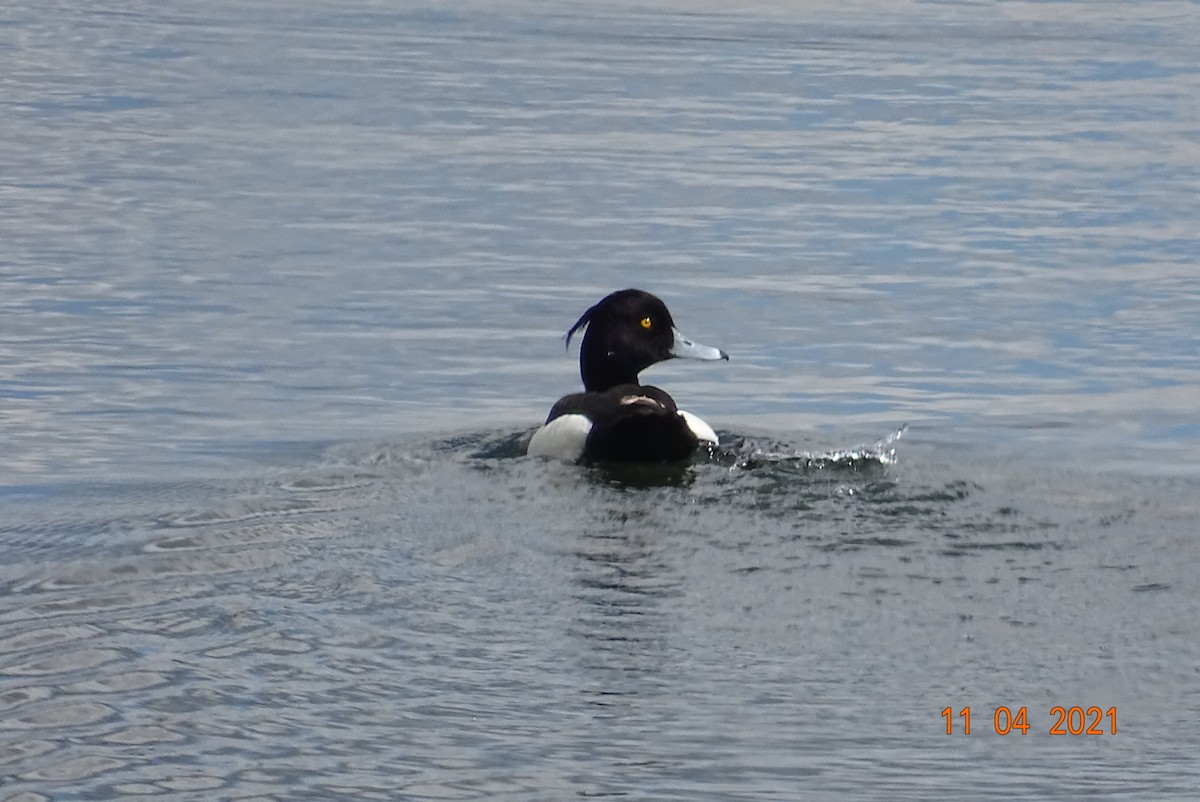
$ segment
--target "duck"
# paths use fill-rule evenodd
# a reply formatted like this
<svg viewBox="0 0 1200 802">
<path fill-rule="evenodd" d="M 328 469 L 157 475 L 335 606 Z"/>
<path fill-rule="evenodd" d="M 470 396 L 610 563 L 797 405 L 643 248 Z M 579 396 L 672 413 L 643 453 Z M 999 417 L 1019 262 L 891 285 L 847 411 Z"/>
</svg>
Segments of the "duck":
<svg viewBox="0 0 1200 802">
<path fill-rule="evenodd" d="M 641 384 L 637 374 L 652 365 L 675 357 L 707 361 L 729 360 L 727 352 L 692 341 L 678 330 L 665 303 L 655 295 L 640 289 L 626 289 L 612 292 L 584 312 L 564 337 L 568 348 L 575 333 L 584 330 L 579 359 L 584 391 L 563 396 L 553 405 L 543 425 L 532 435 L 526 453 L 583 464 L 603 462 L 677 462 L 689 459 L 702 444 L 719 445 L 715 431 L 699 417 L 681 409 L 667 392 L 655 386 Z"/>
</svg>

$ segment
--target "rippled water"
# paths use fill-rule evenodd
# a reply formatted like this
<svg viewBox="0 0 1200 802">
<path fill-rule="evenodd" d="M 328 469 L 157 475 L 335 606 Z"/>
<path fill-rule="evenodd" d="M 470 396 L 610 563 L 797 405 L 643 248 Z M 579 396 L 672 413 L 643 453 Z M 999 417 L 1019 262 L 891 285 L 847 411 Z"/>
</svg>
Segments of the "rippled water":
<svg viewBox="0 0 1200 802">
<path fill-rule="evenodd" d="M 1197 303 L 1200 299 L 1200 14 L 1193 3 L 621 5 L 188 4 L 7 5 L 0 17 L 0 596 L 0 799 L 731 799 L 1194 798 L 1200 698 Z M 660 365 L 646 374 L 719 429 L 724 447 L 681 469 L 581 469 L 523 457 L 524 439 L 578 376 L 561 334 L 601 294 L 628 285 L 658 292 L 688 334 L 731 352 L 730 363 Z M 1054 707 L 1116 709 L 1099 735 L 1051 734 Z M 1026 708 L 1029 732 L 996 735 L 997 707 Z"/>
</svg>

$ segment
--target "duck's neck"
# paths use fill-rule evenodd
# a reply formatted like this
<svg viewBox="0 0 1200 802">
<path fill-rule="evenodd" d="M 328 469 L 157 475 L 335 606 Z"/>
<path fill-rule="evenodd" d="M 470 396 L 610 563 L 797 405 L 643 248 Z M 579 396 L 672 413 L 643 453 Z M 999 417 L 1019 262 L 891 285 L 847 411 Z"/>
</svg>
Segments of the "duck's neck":
<svg viewBox="0 0 1200 802">
<path fill-rule="evenodd" d="M 581 376 L 586 392 L 604 392 L 618 385 L 639 383 L 637 369 L 616 359 L 613 354 L 603 350 L 602 346 L 585 341 L 581 349 Z"/>
</svg>

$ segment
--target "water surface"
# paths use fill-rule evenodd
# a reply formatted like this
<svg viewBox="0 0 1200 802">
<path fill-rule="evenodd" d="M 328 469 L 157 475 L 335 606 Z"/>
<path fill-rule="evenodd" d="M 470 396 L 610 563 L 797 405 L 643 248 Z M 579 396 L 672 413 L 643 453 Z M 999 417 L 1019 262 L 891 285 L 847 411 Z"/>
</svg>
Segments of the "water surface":
<svg viewBox="0 0 1200 802">
<path fill-rule="evenodd" d="M 1200 167 L 1200 19 L 1193 3 L 761 4 L 737 8 L 663 2 L 633 6 L 274 4 L 7 6 L 0 19 L 0 437 L 0 799 L 731 799 L 1192 798 L 1198 783 L 1197 448 Z M 631 471 L 566 467 L 523 457 L 524 440 L 578 373 L 561 335 L 601 295 L 630 285 L 658 292 L 688 334 L 731 352 L 727 365 L 665 364 L 645 374 L 718 429 L 724 448 L 677 470 Z M 1116 708 L 1117 733 L 1050 735 L 1054 706 Z M 1028 733 L 995 734 L 996 707 L 1027 708 Z M 970 706 L 973 733 L 947 735 L 942 709 Z"/>
</svg>

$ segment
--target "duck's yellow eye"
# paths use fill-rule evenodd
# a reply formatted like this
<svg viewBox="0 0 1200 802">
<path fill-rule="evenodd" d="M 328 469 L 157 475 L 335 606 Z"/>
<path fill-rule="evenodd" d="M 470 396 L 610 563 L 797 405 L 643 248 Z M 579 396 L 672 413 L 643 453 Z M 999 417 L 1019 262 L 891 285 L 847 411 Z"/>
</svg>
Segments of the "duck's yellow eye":
<svg viewBox="0 0 1200 802">
<path fill-rule="evenodd" d="M 651 318 L 648 316 L 640 319 L 640 326 L 644 329 L 648 330 L 652 327 L 653 323 Z"/>
</svg>

